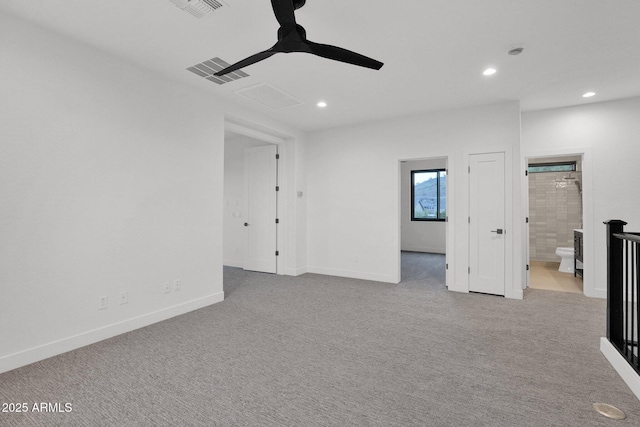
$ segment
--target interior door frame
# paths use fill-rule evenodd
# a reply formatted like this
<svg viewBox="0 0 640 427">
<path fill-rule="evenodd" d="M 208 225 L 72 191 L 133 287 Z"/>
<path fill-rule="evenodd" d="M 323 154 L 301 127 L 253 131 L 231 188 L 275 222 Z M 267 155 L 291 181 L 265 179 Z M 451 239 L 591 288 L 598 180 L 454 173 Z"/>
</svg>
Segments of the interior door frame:
<svg viewBox="0 0 640 427">
<path fill-rule="evenodd" d="M 523 285 L 523 290 L 529 287 L 530 279 L 530 249 L 529 245 L 530 235 L 530 219 L 529 190 L 528 192 L 529 186 L 528 161 L 523 155 L 521 163 L 522 170 L 525 171 L 523 182 L 522 199 L 523 211 L 526 218 L 525 222 L 524 237 L 524 259 L 526 271 L 525 274 L 525 279 Z"/>
<path fill-rule="evenodd" d="M 397 160 L 397 239 L 396 278 L 396 283 L 401 283 L 401 277 L 402 223 L 402 163 L 412 161 L 444 159 L 446 164 L 447 182 L 446 195 L 447 219 L 445 222 L 445 284 L 449 289 L 454 280 L 454 261 L 455 257 L 450 252 L 453 247 L 453 228 L 451 224 L 453 220 L 454 204 L 454 194 L 455 186 L 453 177 L 451 157 L 447 154 L 419 157 L 403 158 Z"/>
<path fill-rule="evenodd" d="M 497 294 L 485 289 L 481 291 L 476 288 L 472 292 L 480 292 L 502 296 L 506 296 L 507 281 L 506 270 L 506 262 L 507 258 L 506 245 L 506 238 L 512 231 L 505 227 L 507 206 L 506 207 L 507 193 L 506 189 L 507 183 L 506 152 L 500 151 L 488 153 L 474 153 L 467 156 L 470 166 L 472 162 L 471 158 L 477 156 L 501 155 L 502 181 L 502 219 L 501 224 L 497 224 L 490 226 L 499 228 L 504 227 L 505 233 L 499 238 L 502 243 L 502 271 L 497 273 L 495 277 L 498 278 L 501 273 L 502 277 L 502 289 L 496 289 Z M 476 245 L 471 244 L 474 236 L 471 232 L 472 228 L 477 227 L 479 223 L 479 214 L 472 219 L 471 214 L 471 207 L 473 205 L 469 199 L 469 220 L 468 224 L 469 236 L 468 253 L 469 257 L 467 265 L 472 266 L 472 256 L 476 253 L 472 250 Z M 468 275 L 469 281 L 469 290 L 471 293 L 471 278 L 476 277 L 479 282 L 481 277 L 477 275 L 480 268 L 475 268 L 470 268 Z M 470 188 L 469 195 L 471 199 L 471 188 L 474 181 L 473 177 L 480 177 L 480 175 L 473 175 L 472 169 L 468 169 L 467 177 L 467 181 Z M 473 170 L 479 164 L 475 161 Z M 492 212 L 496 212 L 492 206 Z M 487 233 L 489 229 L 483 231 Z M 479 190 L 483 187 L 477 187 Z M 481 229 L 477 229 L 479 233 Z"/>
<path fill-rule="evenodd" d="M 287 180 L 287 175 L 284 171 L 288 169 L 293 159 L 288 159 L 287 152 L 287 142 L 293 139 L 277 135 L 275 131 L 272 133 L 268 130 L 240 119 L 232 119 L 226 116 L 225 121 L 225 130 L 276 145 L 279 156 L 277 171 L 277 179 L 279 190 L 277 197 L 277 217 L 280 223 L 276 226 L 277 239 L 276 237 L 277 249 L 280 253 L 276 258 L 276 274 L 283 275 L 287 273 L 286 268 L 287 262 L 284 260 L 295 259 L 292 255 L 296 249 L 295 244 L 291 245 L 286 239 L 287 234 L 285 229 L 288 227 L 295 227 L 295 224 L 291 223 L 287 214 L 289 203 L 289 199 L 287 195 L 290 184 Z"/>
<path fill-rule="evenodd" d="M 513 150 L 512 146 L 499 145 L 481 150 L 464 150 L 462 154 L 463 162 L 463 168 L 465 179 L 462 179 L 462 200 L 463 205 L 461 211 L 464 214 L 457 217 L 456 224 L 468 224 L 456 232 L 458 245 L 465 247 L 467 265 L 457 265 L 456 274 L 459 279 L 459 288 L 468 293 L 470 281 L 468 272 L 471 249 L 468 244 L 469 238 L 468 218 L 470 214 L 470 192 L 468 174 L 471 155 L 504 152 L 505 188 L 505 256 L 504 265 L 505 293 L 504 297 L 514 299 L 523 299 L 523 285 L 525 278 L 525 266 L 523 262 L 523 255 L 520 248 L 515 248 L 514 243 L 523 233 L 523 227 L 516 227 L 513 220 L 520 212 L 514 209 L 513 199 L 514 182 L 521 182 L 519 171 L 514 173 L 513 162 Z"/>
<path fill-rule="evenodd" d="M 565 148 L 545 150 L 523 151 L 522 156 L 523 165 L 527 165 L 530 158 L 558 157 L 571 156 L 581 156 L 582 160 L 582 203 L 583 215 L 582 220 L 583 224 L 584 260 L 583 294 L 589 297 L 606 298 L 606 288 L 602 293 L 595 290 L 594 266 L 595 258 L 594 235 L 594 223 L 593 182 L 592 151 L 591 147 L 577 147 L 575 148 Z M 525 217 L 529 215 L 528 205 L 529 189 L 527 185 L 523 181 L 523 189 L 522 194 L 527 203 L 527 209 L 525 212 Z M 524 244 L 528 251 L 529 245 L 529 235 L 525 235 Z M 528 252 L 525 262 L 529 263 Z"/>
</svg>

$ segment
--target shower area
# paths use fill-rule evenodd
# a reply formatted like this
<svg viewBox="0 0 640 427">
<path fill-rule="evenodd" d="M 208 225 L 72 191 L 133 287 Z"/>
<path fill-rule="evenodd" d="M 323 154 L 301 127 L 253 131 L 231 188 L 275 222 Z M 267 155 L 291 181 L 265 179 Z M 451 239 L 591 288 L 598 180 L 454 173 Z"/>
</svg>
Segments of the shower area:
<svg viewBox="0 0 640 427">
<path fill-rule="evenodd" d="M 565 264 L 573 266 L 574 231 L 581 232 L 583 217 L 582 188 L 582 164 L 580 155 L 570 157 L 542 158 L 528 158 L 529 198 L 529 235 L 530 287 L 543 289 L 583 293 L 582 278 L 566 271 Z M 569 253 L 570 259 L 566 259 L 561 268 L 561 257 L 558 253 Z"/>
</svg>

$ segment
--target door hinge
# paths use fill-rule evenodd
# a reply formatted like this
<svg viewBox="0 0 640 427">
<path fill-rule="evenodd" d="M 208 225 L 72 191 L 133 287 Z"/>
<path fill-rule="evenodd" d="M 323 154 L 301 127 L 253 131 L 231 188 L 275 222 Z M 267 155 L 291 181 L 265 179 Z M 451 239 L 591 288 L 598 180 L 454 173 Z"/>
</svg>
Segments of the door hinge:
<svg viewBox="0 0 640 427">
<path fill-rule="evenodd" d="M 528 176 L 528 170 L 525 170 L 525 176 Z"/>
<path fill-rule="evenodd" d="M 275 189 L 275 191 L 279 191 L 279 186 L 276 186 Z"/>
<path fill-rule="evenodd" d="M 279 153 L 278 155 L 277 153 L 275 156 L 276 159 L 279 159 L 280 157 Z"/>
<path fill-rule="evenodd" d="M 445 264 L 445 269 L 448 270 L 448 263 Z"/>
<path fill-rule="evenodd" d="M 529 223 L 529 217 L 526 217 L 526 223 Z"/>
<path fill-rule="evenodd" d="M 470 215 L 468 218 L 468 222 L 470 225 Z"/>
<path fill-rule="evenodd" d="M 526 270 L 529 271 L 530 269 L 530 267 L 528 263 L 526 266 Z"/>
<path fill-rule="evenodd" d="M 277 217 L 275 220 L 276 225 L 277 224 L 279 224 L 279 220 Z"/>
<path fill-rule="evenodd" d="M 470 267 L 468 267 L 468 274 L 470 274 Z"/>
<path fill-rule="evenodd" d="M 279 251 L 275 251 L 275 255 L 278 256 L 279 256 Z"/>
<path fill-rule="evenodd" d="M 468 173 L 470 173 L 470 166 L 468 166 Z"/>
</svg>

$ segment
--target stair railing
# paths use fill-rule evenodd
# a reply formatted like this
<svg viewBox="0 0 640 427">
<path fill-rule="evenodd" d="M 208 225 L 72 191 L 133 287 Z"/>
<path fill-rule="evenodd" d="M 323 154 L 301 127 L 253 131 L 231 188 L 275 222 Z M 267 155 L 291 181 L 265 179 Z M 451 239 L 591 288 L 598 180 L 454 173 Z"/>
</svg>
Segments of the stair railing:
<svg viewBox="0 0 640 427">
<path fill-rule="evenodd" d="M 607 338 L 634 370 L 640 375 L 640 360 L 638 352 L 638 338 L 640 326 L 638 315 L 640 311 L 640 246 L 640 233 L 624 232 L 624 226 L 628 224 L 621 220 L 610 220 L 605 222 L 607 226 Z"/>
</svg>

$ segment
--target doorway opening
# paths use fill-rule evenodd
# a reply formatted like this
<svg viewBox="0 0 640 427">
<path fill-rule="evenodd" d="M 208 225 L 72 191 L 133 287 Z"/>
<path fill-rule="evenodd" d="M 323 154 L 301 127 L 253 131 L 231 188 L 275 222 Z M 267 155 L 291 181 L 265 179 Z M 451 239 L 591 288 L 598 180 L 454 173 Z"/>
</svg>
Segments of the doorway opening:
<svg viewBox="0 0 640 427">
<path fill-rule="evenodd" d="M 400 261 L 400 283 L 417 282 L 431 288 L 446 288 L 447 264 L 446 260 L 448 228 L 447 217 L 447 202 L 450 198 L 447 182 L 447 173 L 448 159 L 444 157 L 400 160 Z"/>
<path fill-rule="evenodd" d="M 583 280 L 584 264 L 582 255 L 584 247 L 584 239 L 583 154 L 569 154 L 563 155 L 526 158 L 527 176 L 526 182 L 527 206 L 527 247 L 529 271 L 528 280 L 528 288 L 575 293 L 585 293 Z"/>
<path fill-rule="evenodd" d="M 224 164 L 223 236 L 223 266 L 269 273 L 278 273 L 278 186 L 277 145 L 257 138 L 225 130 Z"/>
</svg>

